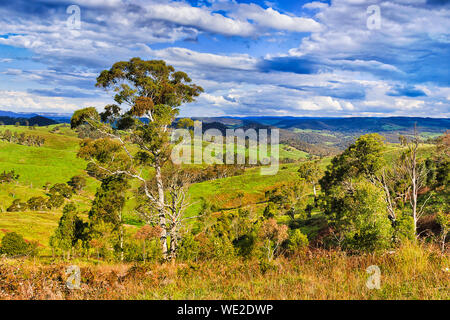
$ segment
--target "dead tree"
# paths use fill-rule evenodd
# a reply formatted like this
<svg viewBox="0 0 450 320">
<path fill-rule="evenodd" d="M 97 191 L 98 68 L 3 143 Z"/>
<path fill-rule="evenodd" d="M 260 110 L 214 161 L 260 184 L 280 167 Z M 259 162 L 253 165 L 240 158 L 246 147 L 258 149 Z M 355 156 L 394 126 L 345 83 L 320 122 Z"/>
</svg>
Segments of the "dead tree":
<svg viewBox="0 0 450 320">
<path fill-rule="evenodd" d="M 407 150 L 401 155 L 401 168 L 408 179 L 410 187 L 408 193 L 409 202 L 412 210 L 412 215 L 414 222 L 414 229 L 417 236 L 417 225 L 418 221 L 422 216 L 424 212 L 425 206 L 431 196 L 431 194 L 427 197 L 420 207 L 418 205 L 418 198 L 419 192 L 426 184 L 427 170 L 423 162 L 420 162 L 418 158 L 419 140 L 416 124 L 414 127 L 414 135 L 412 140 L 407 145 Z"/>
</svg>

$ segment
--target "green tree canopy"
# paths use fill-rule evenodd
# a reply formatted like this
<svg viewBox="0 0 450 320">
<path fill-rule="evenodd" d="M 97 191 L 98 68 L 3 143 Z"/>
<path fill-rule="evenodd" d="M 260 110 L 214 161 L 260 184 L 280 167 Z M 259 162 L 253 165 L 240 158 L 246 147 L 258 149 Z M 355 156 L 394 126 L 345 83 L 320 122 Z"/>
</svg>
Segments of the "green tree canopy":
<svg viewBox="0 0 450 320">
<path fill-rule="evenodd" d="M 347 180 L 357 178 L 362 175 L 368 176 L 374 174 L 385 165 L 385 161 L 382 155 L 384 148 L 384 138 L 378 134 L 374 133 L 361 136 L 340 155 L 333 158 L 325 173 L 324 177 L 319 181 L 321 186 L 322 190 L 326 192 L 334 186 L 338 185 Z"/>
<path fill-rule="evenodd" d="M 177 124 L 177 128 L 181 128 L 190 129 L 194 127 L 194 121 L 192 119 L 188 118 L 183 118 L 179 120 L 178 120 Z"/>
<path fill-rule="evenodd" d="M 300 178 L 304 179 L 313 186 L 314 196 L 316 196 L 316 186 L 323 173 L 322 169 L 320 167 L 318 159 L 317 161 L 313 161 L 302 163 L 300 165 L 298 171 Z"/>
<path fill-rule="evenodd" d="M 334 196 L 336 203 L 339 203 L 339 207 L 335 207 L 333 213 L 328 216 L 330 224 L 334 230 L 335 236 L 334 240 L 340 241 L 343 248 L 358 251 L 372 251 L 389 247 L 391 244 L 392 236 L 394 231 L 389 220 L 386 205 L 384 201 L 382 190 L 367 182 L 362 181 L 354 183 L 354 188 L 351 193 L 340 187 L 336 187 Z"/>
<path fill-rule="evenodd" d="M 64 251 L 70 251 L 75 244 L 80 240 L 83 241 L 87 241 L 88 237 L 87 230 L 88 224 L 84 222 L 77 214 L 77 209 L 75 205 L 70 203 L 63 208 L 63 212 L 62 216 L 59 221 L 58 226 L 54 233 L 50 238 L 50 245 L 52 248 L 56 248 L 60 249 Z"/>
<path fill-rule="evenodd" d="M 101 118 L 100 117 L 97 111 L 94 107 L 89 107 L 87 108 L 81 109 L 74 112 L 71 119 L 71 128 L 74 129 L 80 126 L 86 122 L 91 119 L 95 120 L 99 120 Z"/>
<path fill-rule="evenodd" d="M 9 256 L 15 256 L 19 255 L 26 254 L 28 249 L 28 245 L 27 244 L 23 238 L 23 236 L 14 232 L 9 232 L 2 238 L 1 247 L 1 252 Z"/>
</svg>

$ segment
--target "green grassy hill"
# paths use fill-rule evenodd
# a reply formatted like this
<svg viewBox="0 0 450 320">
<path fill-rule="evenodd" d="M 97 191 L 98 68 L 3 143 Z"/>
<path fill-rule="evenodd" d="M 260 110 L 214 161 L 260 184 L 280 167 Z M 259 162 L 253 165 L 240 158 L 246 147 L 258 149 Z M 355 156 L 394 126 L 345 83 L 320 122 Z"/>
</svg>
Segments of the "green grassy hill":
<svg viewBox="0 0 450 320">
<path fill-rule="evenodd" d="M 43 186 L 47 183 L 53 184 L 66 182 L 75 175 L 84 175 L 87 179 L 87 185 L 85 191 L 73 198 L 82 210 L 88 210 L 90 202 L 94 195 L 99 182 L 87 176 L 85 172 L 86 162 L 76 157 L 76 152 L 79 146 L 79 140 L 74 132 L 66 127 L 61 127 L 57 134 L 49 132 L 57 126 L 53 125 L 48 127 L 39 127 L 31 131 L 27 127 L 1 126 L 0 131 L 8 130 L 15 132 L 41 136 L 45 138 L 45 144 L 40 147 L 28 146 L 0 141 L 0 172 L 13 170 L 20 176 L 17 182 L 9 184 L 0 184 L 0 238 L 5 232 L 16 231 L 20 233 L 28 240 L 38 240 L 42 246 L 47 246 L 49 237 L 53 232 L 61 215 L 61 210 L 54 210 L 47 212 L 6 212 L 6 208 L 16 199 L 25 201 L 34 196 L 45 196 Z"/>
<path fill-rule="evenodd" d="M 13 170 L 20 175 L 17 182 L 0 184 L 0 238 L 5 232 L 15 231 L 20 233 L 28 240 L 37 240 L 44 248 L 48 248 L 48 239 L 56 227 L 61 214 L 61 209 L 42 212 L 6 212 L 6 208 L 16 199 L 25 201 L 34 196 L 45 196 L 43 186 L 47 183 L 53 184 L 66 182 L 75 175 L 84 175 L 87 180 L 87 186 L 79 195 L 75 195 L 72 199 L 78 206 L 83 213 L 89 210 L 91 202 L 99 185 L 98 181 L 88 176 L 85 172 L 87 162 L 76 157 L 80 141 L 75 133 L 67 127 L 56 126 L 60 129 L 54 132 L 56 125 L 29 130 L 27 127 L 1 126 L 0 131 L 10 130 L 14 132 L 38 135 L 45 138 L 45 144 L 40 147 L 26 146 L 0 141 L 0 172 Z M 298 179 L 297 171 L 298 163 L 281 164 L 277 175 L 265 176 L 260 174 L 260 168 L 250 168 L 245 170 L 244 174 L 230 177 L 193 184 L 190 188 L 189 193 L 192 205 L 187 210 L 187 215 L 194 216 L 200 213 L 203 203 L 206 201 L 222 211 L 235 210 L 240 206 L 250 210 L 256 214 L 260 214 L 265 206 L 265 191 L 272 189 L 285 183 Z M 128 225 L 138 225 L 143 224 L 134 212 L 135 199 L 131 191 L 124 212 L 125 220 Z M 287 158 L 293 161 L 306 158 L 308 154 L 286 145 L 280 145 L 280 159 Z M 389 145 L 385 154 L 388 159 L 398 155 L 398 145 Z M 316 232 L 319 221 L 312 221 L 310 225 L 304 225 L 302 229 L 307 232 Z M 321 160 L 321 165 L 324 169 L 330 162 L 331 157 L 326 157 Z M 432 149 L 432 145 L 422 145 L 423 153 L 427 153 Z M 306 191 L 312 195 L 312 187 Z M 282 216 L 280 220 L 287 218 Z"/>
<path fill-rule="evenodd" d="M 66 126 L 56 125 L 46 127 L 39 127 L 33 130 L 23 126 L 0 126 L 0 132 L 7 130 L 14 132 L 40 136 L 45 138 L 45 144 L 40 147 L 21 145 L 0 140 L 0 172 L 13 170 L 20 176 L 17 182 L 0 184 L 0 238 L 5 232 L 15 231 L 20 233 L 28 240 L 38 240 L 42 246 L 47 247 L 49 238 L 57 224 L 62 213 L 61 209 L 42 212 L 6 212 L 6 210 L 16 198 L 26 202 L 30 197 L 45 196 L 44 184 L 66 183 L 72 177 L 76 175 L 84 175 L 87 180 L 87 186 L 79 195 L 75 195 L 72 199 L 82 211 L 87 211 L 99 185 L 98 181 L 88 176 L 85 172 L 87 162 L 76 156 L 80 141 L 75 132 Z M 244 175 L 193 184 L 190 189 L 190 197 L 193 204 L 188 210 L 188 215 L 196 215 L 200 210 L 204 198 L 222 208 L 230 208 L 240 205 L 253 205 L 257 202 L 263 200 L 265 190 L 279 183 L 295 178 L 295 165 L 289 164 L 275 176 L 261 176 L 258 168 L 247 169 Z M 280 159 L 286 159 L 297 160 L 306 158 L 308 154 L 286 145 L 280 145 Z M 139 219 L 134 213 L 135 197 L 130 193 L 129 200 L 125 207 L 124 215 L 128 224 L 140 224 Z M 241 204 L 236 197 L 242 191 L 245 195 L 245 201 Z M 59 128 L 55 133 L 55 127 Z"/>
</svg>

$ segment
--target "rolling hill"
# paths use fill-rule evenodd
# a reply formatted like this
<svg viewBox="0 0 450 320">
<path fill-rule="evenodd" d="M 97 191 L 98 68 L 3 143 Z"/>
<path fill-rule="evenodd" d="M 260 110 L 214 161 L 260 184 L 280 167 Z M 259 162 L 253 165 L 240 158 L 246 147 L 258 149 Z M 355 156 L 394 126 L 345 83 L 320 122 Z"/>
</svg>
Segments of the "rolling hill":
<svg viewBox="0 0 450 320">
<path fill-rule="evenodd" d="M 23 132 L 41 136 L 45 138 L 45 144 L 40 147 L 22 145 L 0 141 L 0 172 L 14 170 L 20 176 L 17 182 L 0 184 L 0 237 L 7 231 L 16 231 L 22 234 L 29 240 L 37 240 L 44 248 L 48 248 L 48 239 L 56 226 L 61 214 L 61 209 L 42 212 L 6 212 L 6 208 L 16 199 L 21 199 L 25 201 L 34 196 L 45 196 L 44 185 L 48 183 L 52 184 L 66 182 L 75 175 L 85 176 L 87 180 L 87 187 L 79 194 L 73 197 L 73 201 L 77 204 L 81 211 L 86 213 L 99 185 L 98 181 L 88 176 L 85 172 L 87 162 L 76 157 L 80 140 L 75 132 L 67 126 L 58 125 L 59 130 L 54 130 L 56 126 L 40 127 L 35 130 L 31 131 L 26 127 L 6 126 L 0 126 L 0 131 L 7 129 L 18 133 Z M 280 171 L 274 176 L 261 176 L 258 168 L 247 168 L 242 174 L 196 183 L 191 186 L 189 192 L 192 204 L 186 213 L 191 216 L 198 215 L 205 201 L 222 210 L 233 210 L 238 207 L 247 207 L 256 214 L 260 214 L 264 210 L 265 192 L 284 183 L 298 179 L 297 172 L 298 160 L 306 160 L 307 154 L 283 143 L 280 147 L 280 157 L 291 159 L 294 163 L 280 164 Z M 143 225 L 139 217 L 135 214 L 134 209 L 135 201 L 134 196 L 131 192 L 124 213 L 125 221 L 131 229 L 135 225 Z M 388 150 L 386 156 L 391 158 L 397 151 L 395 146 L 391 145 Z M 322 167 L 326 166 L 332 158 L 326 157 L 321 160 Z"/>
</svg>

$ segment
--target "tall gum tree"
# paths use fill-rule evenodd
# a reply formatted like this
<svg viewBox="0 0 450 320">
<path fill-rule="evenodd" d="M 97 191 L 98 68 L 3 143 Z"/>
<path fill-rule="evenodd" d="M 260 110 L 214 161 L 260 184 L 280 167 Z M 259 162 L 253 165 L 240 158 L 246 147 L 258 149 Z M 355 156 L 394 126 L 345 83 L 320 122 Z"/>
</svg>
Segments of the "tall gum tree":
<svg viewBox="0 0 450 320">
<path fill-rule="evenodd" d="M 79 155 L 93 162 L 102 171 L 109 175 L 117 175 L 124 174 L 141 182 L 143 193 L 152 207 L 156 210 L 158 223 L 162 230 L 160 238 L 164 258 L 172 258 L 173 254 L 169 255 L 167 241 L 174 224 L 167 221 L 171 206 L 170 201 L 166 199 L 166 193 L 162 168 L 170 159 L 170 126 L 179 112 L 179 107 L 183 104 L 192 102 L 204 90 L 193 82 L 186 73 L 178 71 L 161 60 L 153 60 L 145 61 L 138 58 L 133 58 L 129 61 L 116 62 L 109 70 L 105 70 L 98 76 L 96 86 L 113 93 L 116 104 L 106 106 L 104 112 L 98 114 L 94 108 L 88 108 L 76 111 L 71 120 L 72 129 L 87 124 L 101 132 L 103 139 L 94 140 L 84 140 Z M 150 180 L 143 177 L 142 172 L 146 167 L 154 167 L 154 180 Z M 132 152 L 136 148 L 129 145 L 136 145 L 138 152 Z M 156 184 L 156 191 L 154 191 L 152 184 Z"/>
</svg>

